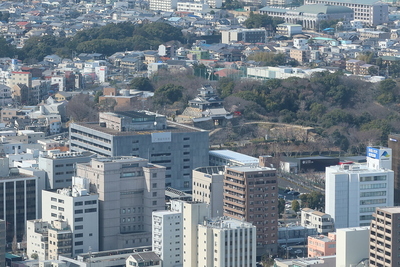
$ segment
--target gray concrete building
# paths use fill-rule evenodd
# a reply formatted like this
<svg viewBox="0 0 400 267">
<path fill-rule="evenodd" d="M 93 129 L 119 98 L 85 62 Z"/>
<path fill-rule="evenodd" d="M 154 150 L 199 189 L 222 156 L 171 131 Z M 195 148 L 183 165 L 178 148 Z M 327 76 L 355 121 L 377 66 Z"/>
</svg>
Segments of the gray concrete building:
<svg viewBox="0 0 400 267">
<path fill-rule="evenodd" d="M 46 171 L 46 189 L 58 189 L 67 188 L 72 186 L 72 178 L 75 174 L 75 163 L 85 163 L 89 162 L 92 158 L 97 156 L 95 153 L 86 151 L 80 152 L 62 152 L 59 150 L 52 150 L 44 154 L 39 157 L 39 169 Z"/>
<path fill-rule="evenodd" d="M 97 153 L 101 156 L 134 156 L 149 159 L 150 163 L 159 164 L 166 167 L 165 186 L 185 191 L 191 190 L 192 182 L 192 171 L 194 168 L 208 165 L 208 156 L 209 142 L 208 131 L 168 121 L 165 116 L 148 112 L 140 112 L 130 111 L 126 112 L 100 113 L 99 118 L 99 122 L 91 123 L 74 123 L 70 125 L 70 146 L 72 151 L 80 152 L 85 150 Z"/>
<path fill-rule="evenodd" d="M 134 157 L 113 157 L 109 158 L 93 158 L 90 163 L 77 164 L 76 168 L 77 176 L 88 179 L 90 184 L 90 192 L 99 194 L 99 250 L 119 249 L 138 246 L 151 245 L 152 217 L 152 211 L 165 210 L 165 167 L 149 163 L 148 160 Z"/>
</svg>

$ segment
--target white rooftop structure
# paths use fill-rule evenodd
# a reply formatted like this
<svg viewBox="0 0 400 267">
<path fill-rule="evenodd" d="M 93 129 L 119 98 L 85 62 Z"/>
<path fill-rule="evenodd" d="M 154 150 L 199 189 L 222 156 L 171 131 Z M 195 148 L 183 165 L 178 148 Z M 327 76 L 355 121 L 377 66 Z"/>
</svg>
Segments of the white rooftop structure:
<svg viewBox="0 0 400 267">
<path fill-rule="evenodd" d="M 211 150 L 213 151 L 209 151 L 210 164 L 211 166 L 232 165 L 240 165 L 238 166 L 247 165 L 258 165 L 259 163 L 259 159 L 254 157 L 249 156 L 244 154 L 229 150 Z"/>
</svg>

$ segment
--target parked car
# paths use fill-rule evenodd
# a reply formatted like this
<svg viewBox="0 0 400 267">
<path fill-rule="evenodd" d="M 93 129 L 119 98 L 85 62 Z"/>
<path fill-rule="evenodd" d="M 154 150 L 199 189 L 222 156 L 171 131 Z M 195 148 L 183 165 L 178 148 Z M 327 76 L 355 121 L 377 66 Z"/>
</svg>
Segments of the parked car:
<svg viewBox="0 0 400 267">
<path fill-rule="evenodd" d="M 292 246 L 291 248 L 290 246 L 285 249 L 289 251 L 292 250 Z"/>
<path fill-rule="evenodd" d="M 284 193 L 287 193 L 291 191 L 290 189 L 286 189 L 285 188 Z"/>
<path fill-rule="evenodd" d="M 293 192 L 293 195 L 297 196 L 301 194 L 298 192 Z"/>
<path fill-rule="evenodd" d="M 301 249 L 298 249 L 294 251 L 295 254 L 299 254 L 303 252 L 302 251 Z"/>
</svg>

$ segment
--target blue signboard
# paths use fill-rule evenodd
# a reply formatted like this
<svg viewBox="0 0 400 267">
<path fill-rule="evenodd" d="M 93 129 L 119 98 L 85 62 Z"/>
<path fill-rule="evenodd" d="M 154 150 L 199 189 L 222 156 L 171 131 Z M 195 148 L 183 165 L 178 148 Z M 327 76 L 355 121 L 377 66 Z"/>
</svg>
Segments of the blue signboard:
<svg viewBox="0 0 400 267">
<path fill-rule="evenodd" d="M 380 157 L 380 149 L 372 147 L 367 147 L 367 156 L 375 159 L 379 159 Z"/>
</svg>

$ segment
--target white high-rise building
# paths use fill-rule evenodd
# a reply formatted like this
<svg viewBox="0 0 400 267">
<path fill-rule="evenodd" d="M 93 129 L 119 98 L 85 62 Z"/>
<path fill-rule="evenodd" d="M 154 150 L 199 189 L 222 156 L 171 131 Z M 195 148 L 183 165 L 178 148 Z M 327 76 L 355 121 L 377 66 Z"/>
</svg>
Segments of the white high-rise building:
<svg viewBox="0 0 400 267">
<path fill-rule="evenodd" d="M 71 188 L 59 189 L 51 191 L 43 190 L 42 195 L 43 202 L 42 203 L 42 221 L 53 223 L 54 221 L 59 219 L 67 222 L 73 234 L 72 240 L 72 256 L 90 251 L 99 251 L 99 209 L 98 194 L 88 193 L 88 188 L 89 184 L 87 180 L 74 176 L 73 181 L 74 186 Z"/>
<path fill-rule="evenodd" d="M 198 256 L 198 266 L 214 266 L 218 267 L 229 266 L 241 266 L 256 267 L 256 227 L 250 223 L 224 217 L 219 217 L 212 220 L 208 220 L 202 224 L 198 224 L 198 244 L 197 248 Z"/>
<path fill-rule="evenodd" d="M 372 215 L 376 207 L 389 206 L 393 206 L 394 198 L 394 174 L 391 168 L 391 149 L 380 147 L 367 147 L 367 163 L 363 164 L 339 165 L 326 168 L 326 197 L 325 212 L 333 218 L 336 229 L 350 227 L 369 226 L 372 219 Z"/>
<path fill-rule="evenodd" d="M 173 200 L 171 203 L 171 211 L 153 212 L 153 249 L 163 260 L 163 266 L 168 267 L 176 267 L 211 266 L 215 267 L 234 266 L 244 266 L 251 267 L 256 266 L 256 227 L 250 223 L 226 217 L 217 217 L 214 219 L 210 219 L 208 205 L 205 203 L 190 201 Z"/>
<path fill-rule="evenodd" d="M 183 240 L 182 231 L 183 230 L 182 223 L 182 213 L 177 211 L 153 211 L 152 226 L 152 250 L 162 259 L 163 263 L 163 267 L 175 267 L 182 266 L 183 260 L 183 245 L 182 238 Z"/>
</svg>

